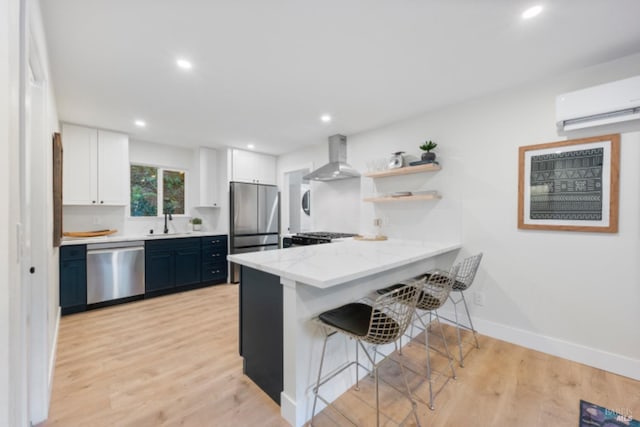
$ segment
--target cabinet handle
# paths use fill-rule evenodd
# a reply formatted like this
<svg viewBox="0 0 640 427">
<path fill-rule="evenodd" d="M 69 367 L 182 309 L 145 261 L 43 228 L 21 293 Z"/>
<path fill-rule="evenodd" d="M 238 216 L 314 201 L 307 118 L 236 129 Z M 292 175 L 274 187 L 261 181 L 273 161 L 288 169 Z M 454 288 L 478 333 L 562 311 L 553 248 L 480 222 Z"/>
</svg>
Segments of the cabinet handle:
<svg viewBox="0 0 640 427">
<path fill-rule="evenodd" d="M 212 257 L 216 257 L 220 256 L 220 254 L 212 254 Z"/>
<path fill-rule="evenodd" d="M 103 204 L 104 202 L 105 201 L 100 201 L 100 204 Z"/>
<path fill-rule="evenodd" d="M 212 274 L 219 273 L 220 273 L 220 270 L 214 270 L 216 271 L 211 271 Z"/>
<path fill-rule="evenodd" d="M 95 204 L 96 202 L 97 201 L 93 200 L 92 203 Z"/>
</svg>

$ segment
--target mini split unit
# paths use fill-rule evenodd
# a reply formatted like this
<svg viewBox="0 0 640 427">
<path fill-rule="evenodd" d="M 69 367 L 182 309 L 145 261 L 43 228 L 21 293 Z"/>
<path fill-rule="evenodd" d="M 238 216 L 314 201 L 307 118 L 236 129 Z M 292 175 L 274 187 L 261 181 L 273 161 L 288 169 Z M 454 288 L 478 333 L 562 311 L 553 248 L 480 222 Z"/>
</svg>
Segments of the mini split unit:
<svg viewBox="0 0 640 427">
<path fill-rule="evenodd" d="M 567 132 L 592 127 L 601 126 L 636 120 L 640 120 L 640 76 L 634 77 L 559 95 L 556 99 L 556 121 L 559 132 Z"/>
</svg>

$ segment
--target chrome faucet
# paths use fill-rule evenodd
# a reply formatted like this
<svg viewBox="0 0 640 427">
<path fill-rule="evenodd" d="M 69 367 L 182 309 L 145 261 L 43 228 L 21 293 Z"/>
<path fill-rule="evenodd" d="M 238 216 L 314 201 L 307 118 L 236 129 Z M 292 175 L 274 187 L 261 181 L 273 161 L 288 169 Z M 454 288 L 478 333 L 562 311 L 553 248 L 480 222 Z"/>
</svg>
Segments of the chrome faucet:
<svg viewBox="0 0 640 427">
<path fill-rule="evenodd" d="M 168 220 L 172 220 L 172 216 L 171 213 L 164 212 L 164 234 L 166 234 L 169 232 L 167 220 L 168 217 Z"/>
</svg>

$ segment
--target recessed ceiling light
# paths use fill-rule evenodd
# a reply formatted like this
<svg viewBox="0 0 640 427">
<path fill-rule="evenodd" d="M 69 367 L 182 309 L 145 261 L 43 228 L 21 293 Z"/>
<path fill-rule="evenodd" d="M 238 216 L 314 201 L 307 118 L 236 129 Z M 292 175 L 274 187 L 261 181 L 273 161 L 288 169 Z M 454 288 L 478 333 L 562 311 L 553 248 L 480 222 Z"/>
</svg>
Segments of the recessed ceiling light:
<svg viewBox="0 0 640 427">
<path fill-rule="evenodd" d="M 534 17 L 540 14 L 543 9 L 544 8 L 540 5 L 536 5 L 524 11 L 521 15 L 523 19 L 529 19 Z"/>
<path fill-rule="evenodd" d="M 176 62 L 177 66 L 183 69 L 188 70 L 192 69 L 192 64 L 190 61 L 183 59 L 178 59 Z"/>
<path fill-rule="evenodd" d="M 247 148 L 252 149 L 256 148 L 255 147 L 255 145 L 251 143 L 249 143 L 248 145 L 247 143 Z"/>
<path fill-rule="evenodd" d="M 329 114 L 325 114 L 321 116 L 321 121 L 325 123 L 327 123 L 331 122 L 332 118 Z"/>
<path fill-rule="evenodd" d="M 141 127 L 146 127 L 146 122 L 142 120 L 135 120 L 135 122 L 134 122 L 136 126 Z"/>
</svg>

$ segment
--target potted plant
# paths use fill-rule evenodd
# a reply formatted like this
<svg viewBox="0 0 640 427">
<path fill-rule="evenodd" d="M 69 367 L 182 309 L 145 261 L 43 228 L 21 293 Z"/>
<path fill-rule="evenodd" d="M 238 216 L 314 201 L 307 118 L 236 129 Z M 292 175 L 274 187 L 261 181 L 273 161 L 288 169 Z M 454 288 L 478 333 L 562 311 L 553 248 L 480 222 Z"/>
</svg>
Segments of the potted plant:
<svg viewBox="0 0 640 427">
<path fill-rule="evenodd" d="M 191 225 L 192 223 L 193 231 L 200 231 L 201 229 L 202 219 L 197 217 L 193 217 L 190 221 Z"/>
<path fill-rule="evenodd" d="M 426 162 L 431 162 L 429 163 L 435 162 L 436 154 L 430 151 L 436 148 L 438 144 L 430 140 L 429 140 L 422 144 L 422 145 L 418 147 L 425 152 L 422 153 L 421 159 Z"/>
</svg>

